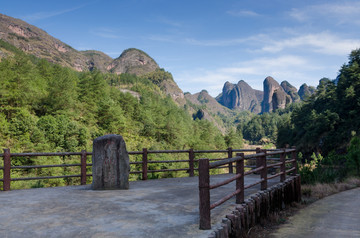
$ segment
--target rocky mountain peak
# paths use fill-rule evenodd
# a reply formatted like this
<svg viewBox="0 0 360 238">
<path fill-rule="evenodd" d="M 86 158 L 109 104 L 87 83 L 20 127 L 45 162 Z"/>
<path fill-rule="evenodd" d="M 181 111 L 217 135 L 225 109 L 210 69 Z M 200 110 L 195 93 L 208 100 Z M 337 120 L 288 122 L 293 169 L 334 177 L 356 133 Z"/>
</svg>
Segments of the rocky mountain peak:
<svg viewBox="0 0 360 238">
<path fill-rule="evenodd" d="M 217 97 L 218 102 L 227 107 L 231 109 L 239 110 L 241 111 L 248 110 L 255 113 L 260 113 L 260 103 L 256 94 L 255 90 L 250 87 L 245 81 L 241 80 L 236 84 L 231 84 L 230 82 L 226 82 L 223 88 L 222 93 L 219 97 Z"/>
<path fill-rule="evenodd" d="M 111 63 L 113 60 L 111 57 L 102 52 L 94 50 L 87 50 L 85 51 L 80 51 L 88 60 L 88 67 L 90 71 L 96 68 L 97 69 L 102 72 L 107 72 L 107 68 Z"/>
<path fill-rule="evenodd" d="M 124 50 L 121 55 L 110 64 L 107 69 L 114 73 L 118 74 L 125 73 L 134 74 L 138 76 L 154 71 L 159 68 L 158 64 L 148 55 L 144 52 L 138 49 L 130 48 L 131 49 Z"/>
<path fill-rule="evenodd" d="M 280 83 L 281 86 L 287 94 L 291 97 L 291 101 L 293 102 L 297 102 L 300 101 L 300 96 L 298 94 L 297 89 L 293 86 L 287 81 L 284 81 Z"/>
<path fill-rule="evenodd" d="M 299 89 L 298 93 L 301 99 L 301 100 L 305 100 L 308 97 L 315 93 L 316 89 L 313 87 L 309 86 L 305 83 L 301 85 Z"/>
<path fill-rule="evenodd" d="M 279 83 L 270 76 L 266 77 L 263 83 L 264 91 L 264 99 L 262 103 L 262 112 L 271 112 L 277 110 L 275 109 L 284 108 L 289 100 L 288 98 L 287 100 L 287 95 L 284 90 L 279 84 Z"/>
</svg>

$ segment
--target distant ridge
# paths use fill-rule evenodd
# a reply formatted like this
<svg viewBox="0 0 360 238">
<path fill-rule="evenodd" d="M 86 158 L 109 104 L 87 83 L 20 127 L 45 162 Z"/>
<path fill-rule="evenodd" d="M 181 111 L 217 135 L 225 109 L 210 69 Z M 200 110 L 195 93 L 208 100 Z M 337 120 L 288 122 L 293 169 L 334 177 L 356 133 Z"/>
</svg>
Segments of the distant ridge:
<svg viewBox="0 0 360 238">
<path fill-rule="evenodd" d="M 280 84 L 270 76 L 269 76 L 264 79 L 263 85 L 263 91 L 255 90 L 250 87 L 245 81 L 241 80 L 236 84 L 232 84 L 229 82 L 225 82 L 222 93 L 216 98 L 219 103 L 230 109 L 240 111 L 248 111 L 259 114 L 259 113 L 272 112 L 278 109 L 284 109 L 288 105 L 295 102 L 298 102 L 315 92 L 314 88 L 303 85 L 299 91 L 287 81 L 284 81 Z"/>
<path fill-rule="evenodd" d="M 159 68 L 156 62 L 146 53 L 138 49 L 131 48 L 123 51 L 123 52 L 117 59 L 113 59 L 109 56 L 102 52 L 94 50 L 78 51 L 65 43 L 53 37 L 39 28 L 19 19 L 0 14 L 0 39 L 13 45 L 17 48 L 27 53 L 35 56 L 66 67 L 69 67 L 77 71 L 90 71 L 96 68 L 102 72 L 127 73 L 141 75 L 154 71 Z M 10 53 L 0 49 L 0 57 L 5 57 Z"/>
</svg>

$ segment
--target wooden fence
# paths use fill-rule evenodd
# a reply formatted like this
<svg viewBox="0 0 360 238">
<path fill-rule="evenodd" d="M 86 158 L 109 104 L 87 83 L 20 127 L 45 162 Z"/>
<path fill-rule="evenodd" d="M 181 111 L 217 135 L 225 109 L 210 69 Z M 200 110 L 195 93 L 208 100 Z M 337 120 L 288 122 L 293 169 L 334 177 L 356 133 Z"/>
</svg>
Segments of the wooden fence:
<svg viewBox="0 0 360 238">
<path fill-rule="evenodd" d="M 267 181 L 276 177 L 280 177 L 280 182 L 284 182 L 288 173 L 292 173 L 292 175 L 296 175 L 297 171 L 296 164 L 296 150 L 294 147 L 291 149 L 284 149 L 275 151 L 271 151 L 256 149 L 257 154 L 245 155 L 242 153 L 237 153 L 236 157 L 223 159 L 215 162 L 209 163 L 209 159 L 199 159 L 199 202 L 200 220 L 199 229 L 211 229 L 211 210 L 227 201 L 236 195 L 236 203 L 240 204 L 244 202 L 244 194 L 245 190 L 258 184 L 261 184 L 261 190 L 267 190 Z M 232 164 L 236 162 L 236 175 L 231 178 L 213 185 L 210 184 L 210 169 L 225 165 Z M 210 190 L 228 184 L 236 180 L 235 191 L 226 195 L 218 201 L 212 204 L 210 202 Z M 254 173 L 260 173 L 260 178 L 257 182 L 244 186 L 244 180 L 245 176 Z M 248 160 L 255 159 L 257 166 L 253 169 L 246 172 L 244 168 L 244 160 Z M 272 168 L 278 168 L 279 171 L 273 175 L 268 176 L 268 170 Z M 287 154 L 290 154 L 290 158 L 286 159 Z M 274 158 L 277 154 L 281 158 Z M 291 166 L 286 166 L 289 162 Z"/>
<path fill-rule="evenodd" d="M 87 156 L 92 155 L 92 152 L 88 152 L 84 150 L 80 152 L 69 152 L 47 153 L 11 153 L 9 149 L 4 149 L 4 153 L 0 155 L 3 159 L 3 166 L 0 167 L 3 171 L 3 176 L 0 180 L 3 184 L 3 190 L 7 191 L 11 189 L 11 181 L 38 180 L 45 179 L 68 178 L 80 178 L 80 185 L 86 185 L 86 178 L 93 175 L 87 173 L 87 168 L 92 166 L 92 163 L 87 163 Z M 186 171 L 190 177 L 194 177 L 194 171 L 199 170 L 196 166 L 200 159 L 195 159 L 195 154 L 223 153 L 227 153 L 227 157 L 228 159 L 233 157 L 233 153 L 244 152 L 253 152 L 256 150 L 242 149 L 235 149 L 229 148 L 225 150 L 195 150 L 191 149 L 187 150 L 149 150 L 145 148 L 141 151 L 130 151 L 128 155 L 142 155 L 142 161 L 138 161 L 130 162 L 130 165 L 142 165 L 141 170 L 130 171 L 130 174 L 141 174 L 142 180 L 148 180 L 148 173 L 163 172 L 167 172 Z M 80 174 L 65 175 L 57 176 L 26 177 L 12 178 L 11 173 L 12 170 L 27 169 L 50 168 L 54 168 L 56 167 L 80 167 Z M 12 158 L 17 157 L 17 158 L 21 157 L 25 159 L 40 157 L 50 157 L 52 156 L 79 156 L 79 163 L 73 164 L 65 164 L 37 165 L 12 165 Z M 148 159 L 148 154 L 188 154 L 188 160 L 167 160 L 153 161 Z M 189 163 L 187 168 L 170 169 L 148 170 L 149 164 L 162 163 L 185 163 Z M 229 163 L 226 167 L 229 171 L 229 173 L 233 173 L 233 164 Z M 224 159 L 209 159 L 209 161 L 219 161 Z M 217 168 L 225 168 L 223 166 Z"/>
</svg>

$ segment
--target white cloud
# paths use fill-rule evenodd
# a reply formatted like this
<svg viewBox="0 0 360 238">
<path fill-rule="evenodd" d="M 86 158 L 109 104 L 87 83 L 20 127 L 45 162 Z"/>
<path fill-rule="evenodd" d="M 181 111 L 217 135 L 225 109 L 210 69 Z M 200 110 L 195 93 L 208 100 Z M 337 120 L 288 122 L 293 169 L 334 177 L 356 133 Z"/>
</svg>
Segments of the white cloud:
<svg viewBox="0 0 360 238">
<path fill-rule="evenodd" d="M 231 11 L 227 11 L 227 14 L 238 17 L 257 17 L 261 15 L 253 11 L 249 10 L 243 10 L 237 11 L 229 10 Z"/>
<path fill-rule="evenodd" d="M 21 17 L 21 19 L 25 20 L 26 21 L 34 21 L 41 20 L 49 18 L 56 16 L 62 15 L 66 13 L 72 12 L 82 8 L 86 6 L 88 4 L 85 4 L 83 5 L 67 9 L 55 11 L 45 12 L 39 12 L 29 15 Z"/>
<path fill-rule="evenodd" d="M 360 47 L 360 40 L 356 39 L 344 39 L 337 36 L 333 34 L 326 32 L 322 32 L 323 33 L 301 35 L 283 40 L 275 41 L 277 40 L 272 40 L 270 44 L 266 45 L 262 48 L 262 51 L 273 53 L 275 53 L 286 50 L 292 48 L 298 48 L 300 47 L 305 50 L 310 50 L 319 53 L 330 55 L 337 55 L 341 56 L 346 55 L 353 50 Z"/>
<path fill-rule="evenodd" d="M 323 21 L 335 21 L 335 24 L 343 24 L 347 23 L 354 24 L 360 24 L 360 14 L 359 16 L 360 8 L 360 2 L 350 1 L 344 1 L 346 2 L 341 1 L 336 3 L 329 3 L 316 5 L 312 5 L 302 8 L 295 8 L 290 11 L 289 14 L 291 17 L 301 22 L 304 22 L 320 18 Z"/>
<path fill-rule="evenodd" d="M 218 39 L 209 39 L 201 40 L 193 38 L 183 38 L 176 34 L 165 34 L 163 35 L 150 35 L 146 37 L 146 39 L 154 41 L 173 43 L 177 43 L 197 46 L 212 47 L 220 47 L 229 46 L 242 45 L 245 43 L 252 43 L 257 42 L 261 40 L 262 42 L 265 35 L 261 34 L 256 35 L 244 38 L 240 38 Z"/>
<path fill-rule="evenodd" d="M 213 40 L 200 40 L 192 38 L 187 38 L 185 39 L 185 43 L 192 45 L 205 46 L 229 46 L 242 45 L 245 43 L 250 43 L 252 44 L 256 42 L 262 42 L 267 36 L 263 34 L 259 34 L 251 36 L 242 38 L 217 39 Z"/>
<path fill-rule="evenodd" d="M 126 39 L 126 37 L 120 36 L 119 31 L 120 30 L 104 27 L 100 28 L 91 29 L 90 32 L 92 34 L 98 36 L 102 38 L 113 39 L 117 39 L 121 38 L 122 39 Z"/>
<path fill-rule="evenodd" d="M 152 41 L 164 42 L 173 43 L 180 43 L 179 41 L 181 40 L 177 39 L 176 38 L 174 35 L 150 35 L 145 38 Z"/>
<path fill-rule="evenodd" d="M 173 20 L 166 17 L 160 16 L 158 16 L 156 21 L 162 24 L 168 25 L 174 27 L 181 27 L 182 25 L 183 24 L 179 21 Z"/>
</svg>

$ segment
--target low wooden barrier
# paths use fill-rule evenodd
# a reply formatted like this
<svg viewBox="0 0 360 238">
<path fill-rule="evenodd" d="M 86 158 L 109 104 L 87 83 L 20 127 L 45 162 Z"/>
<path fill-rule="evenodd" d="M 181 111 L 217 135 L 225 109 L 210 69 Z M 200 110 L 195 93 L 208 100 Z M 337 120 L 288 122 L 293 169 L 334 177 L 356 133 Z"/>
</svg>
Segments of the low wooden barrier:
<svg viewBox="0 0 360 238">
<path fill-rule="evenodd" d="M 87 168 L 92 166 L 92 163 L 87 163 L 87 156 L 92 155 L 92 152 L 88 152 L 84 150 L 80 152 L 68 152 L 46 153 L 11 153 L 9 149 L 4 149 L 4 153 L 0 155 L 3 159 L 3 166 L 0 167 L 3 171 L 3 177 L 0 182 L 3 182 L 3 191 L 7 191 L 11 189 L 11 181 L 37 180 L 46 179 L 69 178 L 80 178 L 80 184 L 85 186 L 87 177 L 91 177 L 92 173 L 87 173 Z M 141 174 L 141 180 L 148 180 L 148 173 L 167 172 L 186 171 L 190 177 L 194 177 L 194 171 L 198 170 L 195 165 L 200 161 L 194 158 L 196 154 L 204 154 L 227 153 L 227 158 L 232 158 L 234 152 L 253 152 L 256 150 L 242 149 L 235 149 L 229 148 L 225 150 L 195 150 L 191 149 L 187 150 L 149 150 L 145 148 L 141 151 L 129 151 L 128 155 L 142 155 L 142 161 L 138 161 L 130 162 L 130 165 L 137 165 L 141 164 L 141 170 L 130 171 L 130 174 Z M 76 174 L 55 176 L 26 177 L 12 178 L 11 173 L 12 170 L 27 169 L 54 168 L 57 167 L 80 167 L 80 174 Z M 79 156 L 79 163 L 71 164 L 67 164 L 35 165 L 12 165 L 12 158 L 16 157 L 20 157 L 28 159 L 38 157 L 50 157 L 53 156 Z M 149 160 L 148 155 L 151 154 L 188 154 L 188 160 L 167 160 L 155 161 Z M 185 163 L 189 163 L 187 168 L 170 169 L 148 170 L 149 164 L 164 163 Z M 227 166 L 229 173 L 233 173 L 233 166 L 231 162 Z M 208 161 L 218 161 L 223 159 L 211 159 Z M 226 167 L 218 167 L 222 169 Z"/>
<path fill-rule="evenodd" d="M 291 173 L 295 176 L 297 172 L 296 165 L 296 148 L 292 149 L 284 149 L 275 151 L 257 150 L 257 154 L 245 155 L 241 153 L 236 154 L 236 157 L 223 159 L 215 162 L 209 163 L 209 159 L 200 159 L 199 164 L 199 206 L 200 216 L 199 229 L 211 229 L 211 210 L 227 201 L 236 195 L 236 203 L 240 204 L 244 202 L 244 190 L 261 183 L 261 190 L 267 190 L 267 181 L 276 177 L 280 177 L 280 183 L 286 180 L 286 174 Z M 212 185 L 210 183 L 210 169 L 216 168 L 223 165 L 235 163 L 236 163 L 236 175 L 231 178 L 219 183 Z M 210 190 L 214 189 L 232 182 L 236 180 L 235 191 L 230 194 L 225 195 L 222 199 L 210 205 Z M 255 183 L 244 186 L 244 176 L 255 173 L 260 173 L 260 179 Z M 244 159 L 256 159 L 256 162 L 259 166 L 249 171 L 245 171 L 244 166 Z M 277 167 L 281 169 L 279 172 L 268 177 L 268 169 Z M 273 155 L 280 155 L 280 159 L 271 158 L 267 158 Z M 287 154 L 291 154 L 291 158 L 286 159 Z M 286 164 L 291 163 L 290 167 L 287 169 Z M 276 162 L 271 164 L 268 162 L 272 160 Z"/>
</svg>

